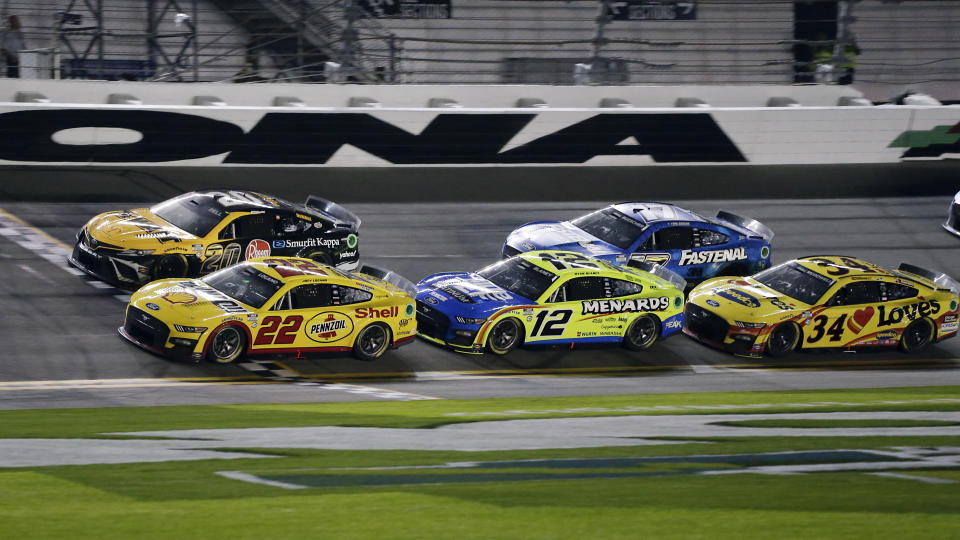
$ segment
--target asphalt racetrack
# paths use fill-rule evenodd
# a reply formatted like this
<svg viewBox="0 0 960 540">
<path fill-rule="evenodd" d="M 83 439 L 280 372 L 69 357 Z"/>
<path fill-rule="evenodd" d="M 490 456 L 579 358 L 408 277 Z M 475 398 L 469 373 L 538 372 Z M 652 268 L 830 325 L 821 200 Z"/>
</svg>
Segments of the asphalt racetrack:
<svg viewBox="0 0 960 540">
<path fill-rule="evenodd" d="M 117 336 L 125 304 L 122 293 L 71 271 L 65 260 L 78 229 L 100 211 L 145 205 L 116 203 L 0 203 L 0 313 L 0 409 L 198 404 L 560 396 L 681 392 L 853 388 L 960 384 L 960 338 L 937 344 L 915 357 L 892 350 L 795 354 L 785 360 L 750 360 L 712 350 L 678 334 L 639 354 L 619 347 L 560 347 L 518 350 L 505 357 L 459 354 L 419 341 L 388 353 L 378 362 L 361 362 L 346 356 L 223 365 L 173 362 L 135 348 Z M 671 201 L 711 215 L 720 207 L 761 220 L 774 230 L 774 263 L 805 255 L 826 254 L 853 255 L 892 268 L 902 261 L 960 275 L 960 240 L 941 229 L 950 197 L 915 198 L 716 201 Z M 506 234 L 527 221 L 570 218 L 608 203 L 601 202 L 501 203 L 348 204 L 362 219 L 360 249 L 362 261 L 394 270 L 414 281 L 436 272 L 477 269 L 496 260 Z"/>
</svg>

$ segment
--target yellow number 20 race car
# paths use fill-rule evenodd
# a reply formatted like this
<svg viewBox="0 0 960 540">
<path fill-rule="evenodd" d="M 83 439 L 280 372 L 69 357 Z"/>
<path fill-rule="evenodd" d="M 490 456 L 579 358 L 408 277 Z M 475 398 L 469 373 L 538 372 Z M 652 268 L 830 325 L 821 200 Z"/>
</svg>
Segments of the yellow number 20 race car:
<svg viewBox="0 0 960 540">
<path fill-rule="evenodd" d="M 898 346 L 907 353 L 922 351 L 932 343 L 955 336 L 958 329 L 958 295 L 960 284 L 947 276 L 904 263 L 894 272 L 852 257 L 830 256 L 813 256 L 790 261 L 746 278 L 718 278 L 704 282 L 691 292 L 685 309 L 684 332 L 700 341 L 740 355 L 758 357 L 765 352 L 773 356 L 783 356 L 798 348 L 850 348 L 864 346 Z"/>
<path fill-rule="evenodd" d="M 411 342 L 417 333 L 412 283 L 393 273 L 366 266 L 356 273 L 347 273 L 308 259 L 284 257 L 265 257 L 251 260 L 213 273 L 202 279 L 168 279 L 151 282 L 133 294 L 127 308 L 124 324 L 118 331 L 122 337 L 145 349 L 173 358 L 200 360 L 204 358 L 221 363 L 231 362 L 246 354 L 300 355 L 313 352 L 350 351 L 361 360 L 377 360 L 387 349 Z"/>
</svg>

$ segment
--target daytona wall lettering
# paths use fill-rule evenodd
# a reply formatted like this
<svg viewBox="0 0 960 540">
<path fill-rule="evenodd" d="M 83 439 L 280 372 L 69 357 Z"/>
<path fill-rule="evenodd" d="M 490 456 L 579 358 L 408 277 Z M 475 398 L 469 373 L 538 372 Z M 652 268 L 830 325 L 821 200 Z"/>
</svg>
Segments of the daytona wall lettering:
<svg viewBox="0 0 960 540">
<path fill-rule="evenodd" d="M 879 312 L 879 320 L 876 326 L 883 327 L 902 322 L 905 318 L 912 321 L 920 317 L 925 317 L 936 314 L 940 311 L 940 305 L 938 301 L 934 300 L 919 302 L 907 306 L 894 308 L 887 311 L 885 306 L 882 305 L 878 306 Z"/>
<path fill-rule="evenodd" d="M 28 162 L 157 163 L 203 158 L 225 154 L 224 163 L 263 164 L 324 164 L 344 145 L 348 144 L 393 164 L 477 164 L 584 163 L 598 156 L 646 155 L 656 162 L 744 162 L 748 161 L 709 113 L 598 114 L 505 151 L 508 142 L 523 137 L 522 131 L 539 115 L 526 113 L 480 114 L 437 114 L 429 124 L 415 134 L 367 113 L 266 113 L 249 132 L 232 123 L 192 114 L 162 111 L 75 109 L 23 110 L 0 114 L 0 160 Z M 108 127 L 135 130 L 142 136 L 138 141 L 124 144 L 62 144 L 55 141 L 53 134 L 67 129 Z M 640 144 L 624 145 L 619 144 L 632 137 Z"/>
<path fill-rule="evenodd" d="M 670 299 L 667 297 L 656 297 L 652 298 L 647 298 L 620 300 L 613 299 L 609 300 L 604 300 L 582 301 L 582 315 L 595 314 L 605 314 L 635 312 L 664 311 L 670 307 Z"/>
<path fill-rule="evenodd" d="M 727 262 L 747 259 L 747 255 L 744 247 L 719 250 L 706 250 L 697 252 L 690 250 L 683 250 L 678 264 L 682 266 L 696 264 Z"/>
</svg>

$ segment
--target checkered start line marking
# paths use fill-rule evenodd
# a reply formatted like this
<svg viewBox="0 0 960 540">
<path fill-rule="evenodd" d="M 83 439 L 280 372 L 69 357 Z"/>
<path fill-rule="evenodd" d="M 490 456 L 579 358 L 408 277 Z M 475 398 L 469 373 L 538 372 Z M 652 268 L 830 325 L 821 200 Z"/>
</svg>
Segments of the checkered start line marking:
<svg viewBox="0 0 960 540">
<path fill-rule="evenodd" d="M 92 279 L 85 273 L 71 266 L 67 260 L 73 250 L 67 245 L 0 208 L 0 234 L 20 246 L 36 254 L 59 268 L 72 275 L 84 278 L 85 282 L 97 289 L 112 295 L 116 299 L 124 303 L 128 302 L 130 298 L 130 293 L 98 280 Z"/>
<path fill-rule="evenodd" d="M 433 400 L 438 398 L 417 394 L 388 390 L 373 387 L 342 383 L 336 383 L 320 381 L 298 373 L 281 362 L 268 360 L 254 360 L 237 364 L 252 373 L 256 373 L 266 379 L 281 382 L 286 382 L 300 386 L 316 387 L 321 389 L 343 391 L 351 394 L 364 395 L 378 398 L 408 401 L 417 400 Z"/>
</svg>

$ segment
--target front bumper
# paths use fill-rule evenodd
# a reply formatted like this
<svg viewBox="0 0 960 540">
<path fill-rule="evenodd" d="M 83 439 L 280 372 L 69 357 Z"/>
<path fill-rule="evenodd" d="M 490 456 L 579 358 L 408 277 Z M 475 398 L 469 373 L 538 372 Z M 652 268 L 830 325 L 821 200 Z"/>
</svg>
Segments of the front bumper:
<svg viewBox="0 0 960 540">
<path fill-rule="evenodd" d="M 177 336 L 171 337 L 170 326 L 146 312 L 132 306 L 128 306 L 123 326 L 117 329 L 120 336 L 131 343 L 143 349 L 169 358 L 196 361 L 202 358 L 202 352 L 195 352 L 197 347 L 197 340 Z"/>
<path fill-rule="evenodd" d="M 97 279 L 115 286 L 127 288 L 136 288 L 149 281 L 150 269 L 143 257 L 136 259 L 127 259 L 114 256 L 117 252 L 116 250 L 90 245 L 85 238 L 80 237 L 77 242 L 72 253 L 68 258 L 70 264 Z"/>
<path fill-rule="evenodd" d="M 683 332 L 687 335 L 710 346 L 741 356 L 761 357 L 763 353 L 764 343 L 756 343 L 760 332 L 753 332 L 731 325 L 724 319 L 718 315 L 702 307 L 692 303 L 688 303 L 684 310 L 684 319 Z"/>
<path fill-rule="evenodd" d="M 460 352 L 473 353 L 482 353 L 482 345 L 474 344 L 478 330 L 453 323 L 448 316 L 424 302 L 418 300 L 416 304 L 417 332 L 419 336 L 429 341 L 449 347 Z"/>
<path fill-rule="evenodd" d="M 957 236 L 960 236 L 960 203 L 954 201 L 951 205 L 949 210 L 947 219 L 942 225 L 945 230 Z"/>
</svg>

